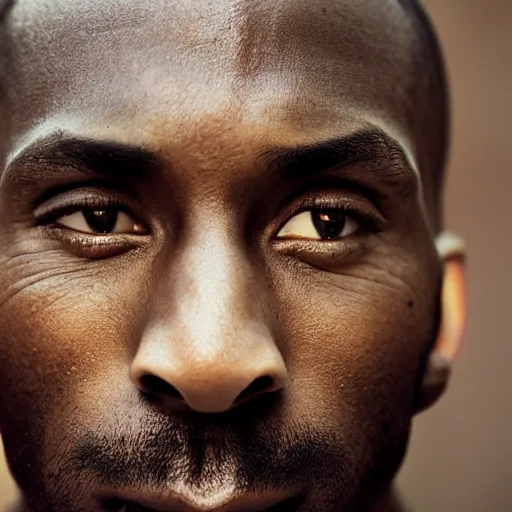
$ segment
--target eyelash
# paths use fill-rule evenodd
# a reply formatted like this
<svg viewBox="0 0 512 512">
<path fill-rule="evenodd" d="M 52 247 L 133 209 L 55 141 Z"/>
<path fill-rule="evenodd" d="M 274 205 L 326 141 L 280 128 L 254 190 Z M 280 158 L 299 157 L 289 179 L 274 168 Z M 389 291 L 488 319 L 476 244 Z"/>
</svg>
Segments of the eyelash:
<svg viewBox="0 0 512 512">
<path fill-rule="evenodd" d="M 133 217 L 135 221 L 143 225 L 145 229 L 143 236 L 151 233 L 148 225 L 144 222 L 140 222 L 140 218 L 137 214 L 137 204 L 125 196 L 119 197 L 112 195 L 99 197 L 97 190 L 92 189 L 86 190 L 82 189 L 76 191 L 63 201 L 54 197 L 41 206 L 35 208 L 34 214 L 37 225 L 61 232 L 60 236 L 64 236 L 69 239 L 78 240 L 83 244 L 88 243 L 108 243 L 107 239 L 113 242 L 115 237 L 120 241 L 128 236 L 124 234 L 110 234 L 106 235 L 89 233 L 75 233 L 66 228 L 60 228 L 54 223 L 61 217 L 75 213 L 87 208 L 99 210 L 104 209 L 116 209 Z M 361 196 L 360 192 L 326 186 L 319 189 L 310 190 L 291 201 L 281 210 L 279 228 L 273 233 L 272 240 L 279 241 L 277 235 L 287 222 L 295 216 L 306 211 L 325 209 L 331 209 L 341 211 L 346 215 L 351 217 L 361 225 L 360 234 L 377 233 L 383 229 L 386 221 L 373 203 Z M 313 242 L 325 245 L 340 244 L 342 240 L 324 240 Z M 357 232 L 349 238 L 358 237 Z"/>
<path fill-rule="evenodd" d="M 114 197 L 108 197 L 101 198 L 90 196 L 82 196 L 79 203 L 77 200 L 71 200 L 66 204 L 53 208 L 49 206 L 44 207 L 42 212 L 37 213 L 37 208 L 35 214 L 37 225 L 49 225 L 56 222 L 60 218 L 64 216 L 79 212 L 87 208 L 99 210 L 115 209 L 133 216 L 132 208 L 126 205 L 127 201 Z M 89 234 L 86 236 L 103 236 Z"/>
<path fill-rule="evenodd" d="M 311 191 L 300 199 L 300 204 L 297 208 L 296 202 L 285 209 L 284 221 L 281 221 L 275 237 L 291 218 L 306 211 L 325 209 L 329 209 L 341 211 L 346 215 L 355 219 L 361 226 L 364 231 L 371 232 L 378 232 L 382 230 L 386 221 L 378 211 L 373 207 L 365 209 L 361 208 L 361 202 L 369 203 L 360 199 L 354 199 L 353 194 L 347 193 L 343 194 L 343 199 L 338 198 L 342 193 L 330 190 L 322 197 L 322 191 Z M 326 240 L 321 243 L 339 243 L 339 240 Z M 368 209 L 374 210 L 374 213 L 369 213 Z"/>
<path fill-rule="evenodd" d="M 352 207 L 353 206 L 347 207 L 346 205 L 332 204 L 317 204 L 310 206 L 302 207 L 297 213 L 297 214 L 301 213 L 305 211 L 311 211 L 325 209 L 329 209 L 341 211 L 348 216 L 352 217 L 360 223 L 366 228 L 371 229 L 376 228 L 377 222 L 374 216 L 368 214 L 360 209 Z"/>
</svg>

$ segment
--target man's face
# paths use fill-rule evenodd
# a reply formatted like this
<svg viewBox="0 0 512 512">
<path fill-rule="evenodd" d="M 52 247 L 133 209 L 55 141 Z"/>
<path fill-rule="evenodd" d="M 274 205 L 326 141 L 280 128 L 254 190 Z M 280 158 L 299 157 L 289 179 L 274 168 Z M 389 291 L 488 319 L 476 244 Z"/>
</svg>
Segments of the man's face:
<svg viewBox="0 0 512 512">
<path fill-rule="evenodd" d="M 227 510 L 273 510 L 334 511 L 365 510 L 394 474 L 403 457 L 424 357 L 435 335 L 440 267 L 422 204 L 417 146 L 406 108 L 413 29 L 399 6 L 389 2 L 284 0 L 274 1 L 38 1 L 20 0 L 7 19 L 12 35 L 8 97 L 9 125 L 4 124 L 0 163 L 6 167 L 0 185 L 0 424 L 10 468 L 33 510 L 72 511 L 207 510 L 225 505 Z"/>
</svg>

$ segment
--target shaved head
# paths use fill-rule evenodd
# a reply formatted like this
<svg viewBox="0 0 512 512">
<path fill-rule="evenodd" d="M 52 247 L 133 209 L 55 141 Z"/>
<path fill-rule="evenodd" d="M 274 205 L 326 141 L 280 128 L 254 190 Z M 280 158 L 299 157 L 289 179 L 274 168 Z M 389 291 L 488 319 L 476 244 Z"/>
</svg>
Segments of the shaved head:
<svg viewBox="0 0 512 512">
<path fill-rule="evenodd" d="M 367 0 L 18 0 L 3 4 L 0 38 L 0 389 L 0 427 L 10 467 L 23 495 L 23 512 L 232 511 L 371 512 L 395 476 L 405 454 L 412 417 L 421 408 L 431 366 L 427 364 L 439 332 L 443 265 L 434 241 L 442 225 L 440 194 L 447 150 L 448 112 L 444 67 L 433 30 L 421 8 L 413 1 Z"/>
<path fill-rule="evenodd" d="M 446 73 L 441 50 L 433 27 L 425 12 L 419 2 L 415 0 L 398 0 L 417 26 L 418 44 L 418 59 L 416 64 L 415 77 L 417 81 L 417 88 L 412 96 L 414 100 L 411 105 L 411 114 L 418 129 L 418 135 L 426 142 L 423 147 L 423 158 L 429 163 L 425 164 L 429 170 L 429 184 L 425 185 L 429 192 L 426 200 L 430 205 L 430 210 L 434 217 L 434 225 L 439 230 L 442 224 L 442 203 L 440 195 L 444 181 L 444 173 L 448 156 L 450 120 L 449 105 L 449 96 L 446 77 Z"/>
</svg>

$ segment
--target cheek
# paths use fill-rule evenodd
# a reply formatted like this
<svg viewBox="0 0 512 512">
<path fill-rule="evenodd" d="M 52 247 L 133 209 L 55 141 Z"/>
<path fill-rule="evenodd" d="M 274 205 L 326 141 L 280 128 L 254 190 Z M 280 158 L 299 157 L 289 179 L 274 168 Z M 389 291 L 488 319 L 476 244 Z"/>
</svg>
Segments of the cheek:
<svg viewBox="0 0 512 512">
<path fill-rule="evenodd" d="M 37 265 L 35 261 L 23 273 L 19 267 L 17 273 L 5 271 L 0 279 L 0 354 L 0 385 L 3 392 L 0 396 L 0 427 L 11 455 L 10 459 L 16 458 L 16 466 L 22 467 L 22 460 L 34 464 L 52 438 L 56 436 L 54 419 L 62 415 L 72 415 L 78 423 L 88 415 L 94 403 L 93 383 L 104 380 L 105 376 L 115 374 L 120 386 L 130 386 L 128 370 L 130 342 L 134 335 L 134 327 L 131 323 L 133 308 L 130 298 L 136 296 L 137 281 L 133 279 L 124 281 L 131 286 L 124 285 L 94 264 L 82 265 L 76 263 L 68 266 L 64 259 L 46 257 L 44 263 Z"/>
<path fill-rule="evenodd" d="M 322 418 L 323 424 L 334 429 L 342 428 L 344 436 L 360 437 L 362 432 L 370 433 L 381 421 L 409 422 L 420 360 L 425 348 L 431 341 L 432 310 L 428 304 L 421 304 L 413 300 L 410 287 L 396 282 L 391 286 L 347 276 L 336 276 L 334 286 L 329 274 L 323 273 L 321 279 L 315 274 L 305 280 L 281 281 L 280 302 L 282 336 L 294 388 L 292 395 L 313 418 Z"/>
</svg>

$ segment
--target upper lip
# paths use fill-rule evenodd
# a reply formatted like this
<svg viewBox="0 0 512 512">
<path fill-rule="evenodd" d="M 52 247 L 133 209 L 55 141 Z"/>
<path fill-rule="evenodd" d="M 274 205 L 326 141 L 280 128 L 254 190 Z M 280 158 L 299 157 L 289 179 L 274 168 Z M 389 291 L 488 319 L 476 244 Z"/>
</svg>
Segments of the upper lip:
<svg viewBox="0 0 512 512">
<path fill-rule="evenodd" d="M 116 494 L 115 499 L 126 504 L 137 505 L 147 509 L 162 512 L 262 512 L 272 509 L 282 503 L 284 508 L 284 502 L 288 503 L 288 501 L 299 496 L 298 492 L 282 492 L 267 493 L 241 494 L 235 496 L 227 497 L 215 500 L 208 500 L 209 503 L 202 503 L 198 500 L 190 499 L 173 493 L 165 495 L 155 496 L 148 496 L 138 493 L 131 493 L 131 492 Z M 291 509 L 286 506 L 286 512 Z"/>
</svg>

